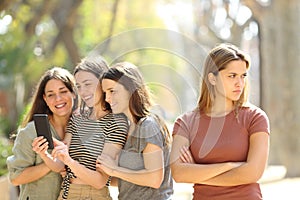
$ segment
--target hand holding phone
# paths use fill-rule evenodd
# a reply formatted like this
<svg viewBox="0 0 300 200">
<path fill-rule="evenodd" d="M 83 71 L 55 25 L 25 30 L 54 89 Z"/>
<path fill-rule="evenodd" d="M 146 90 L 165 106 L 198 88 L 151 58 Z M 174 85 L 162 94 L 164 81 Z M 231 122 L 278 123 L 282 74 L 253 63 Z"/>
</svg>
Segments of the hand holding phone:
<svg viewBox="0 0 300 200">
<path fill-rule="evenodd" d="M 48 115 L 46 114 L 34 114 L 33 117 L 34 122 L 37 134 L 37 136 L 42 136 L 46 139 L 48 143 L 48 147 L 49 149 L 53 149 L 54 147 L 53 143 L 52 134 L 50 128 L 49 120 L 48 119 Z"/>
</svg>

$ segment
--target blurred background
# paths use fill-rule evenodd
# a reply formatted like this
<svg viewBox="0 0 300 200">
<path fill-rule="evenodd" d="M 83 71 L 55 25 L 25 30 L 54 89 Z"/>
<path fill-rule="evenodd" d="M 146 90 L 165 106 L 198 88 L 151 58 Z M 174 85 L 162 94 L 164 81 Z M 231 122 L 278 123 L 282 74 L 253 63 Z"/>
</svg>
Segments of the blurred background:
<svg viewBox="0 0 300 200">
<path fill-rule="evenodd" d="M 172 125 L 177 116 L 196 107 L 202 64 L 209 49 L 222 42 L 229 42 L 238 46 L 249 54 L 252 60 L 250 74 L 251 87 L 250 96 L 251 102 L 265 110 L 271 121 L 271 141 L 269 165 L 284 166 L 283 176 L 291 178 L 300 176 L 299 158 L 300 152 L 300 100 L 298 78 L 300 70 L 300 0 L 146 0 L 62 0 L 0 0 L 0 175 L 7 174 L 5 162 L 6 158 L 10 154 L 12 142 L 8 137 L 16 132 L 22 116 L 28 108 L 34 88 L 44 71 L 53 66 L 60 66 L 72 71 L 77 63 L 86 56 L 102 55 L 110 64 L 125 60 L 132 62 L 140 68 L 155 97 L 156 104 L 155 109 Z"/>
</svg>

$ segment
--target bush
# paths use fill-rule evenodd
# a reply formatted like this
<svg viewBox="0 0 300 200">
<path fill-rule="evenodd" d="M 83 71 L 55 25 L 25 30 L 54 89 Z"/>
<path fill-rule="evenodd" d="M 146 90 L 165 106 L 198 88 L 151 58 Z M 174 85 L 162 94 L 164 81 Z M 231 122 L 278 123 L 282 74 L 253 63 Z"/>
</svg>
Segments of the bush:
<svg viewBox="0 0 300 200">
<path fill-rule="evenodd" d="M 8 170 L 7 169 L 6 160 L 8 156 L 12 154 L 12 145 L 7 138 L 1 137 L 0 138 L 0 176 L 5 175 L 3 174 L 7 174 Z"/>
</svg>

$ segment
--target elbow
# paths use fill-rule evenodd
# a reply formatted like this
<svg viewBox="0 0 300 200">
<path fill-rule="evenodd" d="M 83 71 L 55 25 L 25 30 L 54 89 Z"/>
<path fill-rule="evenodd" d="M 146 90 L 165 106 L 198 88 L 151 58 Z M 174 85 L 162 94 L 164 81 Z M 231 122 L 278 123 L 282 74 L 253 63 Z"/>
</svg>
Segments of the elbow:
<svg viewBox="0 0 300 200">
<path fill-rule="evenodd" d="M 13 186 L 16 186 L 21 185 L 14 180 L 12 180 L 10 181 Z"/>
<path fill-rule="evenodd" d="M 100 178 L 100 181 L 97 177 L 97 180 L 93 181 L 93 182 L 92 186 L 96 189 L 101 189 L 106 186 L 106 185 L 108 181 L 108 179 L 109 177 L 104 176 L 103 178 L 103 174 Z"/>
<path fill-rule="evenodd" d="M 175 182 L 178 183 L 185 183 L 186 182 L 182 177 L 182 176 L 175 174 L 172 175 L 172 176 Z"/>
<path fill-rule="evenodd" d="M 184 181 L 182 178 L 182 173 L 180 173 L 180 169 L 175 165 L 172 165 L 171 167 L 171 171 L 172 177 L 176 183 L 183 183 Z"/>
<path fill-rule="evenodd" d="M 156 174 L 152 176 L 154 178 L 148 179 L 149 181 L 147 185 L 149 187 L 156 189 L 160 188 L 161 185 L 163 181 L 164 177 L 164 172 L 162 171 L 158 174 Z"/>
<path fill-rule="evenodd" d="M 106 187 L 106 183 L 102 184 L 104 183 L 96 183 L 93 187 L 96 189 L 102 189 L 105 185 Z"/>
<path fill-rule="evenodd" d="M 262 172 L 258 171 L 257 171 L 253 177 L 253 182 L 258 182 L 261 178 L 263 175 L 263 170 Z"/>
<path fill-rule="evenodd" d="M 252 169 L 252 173 L 248 173 L 253 175 L 252 176 L 251 178 L 253 183 L 254 182 L 258 182 L 261 178 L 262 177 L 265 170 L 265 166 L 254 166 Z"/>
<path fill-rule="evenodd" d="M 260 170 L 256 168 L 252 169 L 254 170 L 249 171 L 247 176 L 244 176 L 243 181 L 246 184 L 255 183 L 259 181 L 263 174 L 263 170 Z"/>
<path fill-rule="evenodd" d="M 152 181 L 153 182 L 149 184 L 149 187 L 156 189 L 160 188 L 161 185 L 163 181 L 162 177 L 160 180 L 156 180 Z"/>
<path fill-rule="evenodd" d="M 180 178 L 179 176 L 173 175 L 172 176 L 173 178 L 176 183 L 183 183 L 183 182 Z"/>
<path fill-rule="evenodd" d="M 16 181 L 16 177 L 15 179 L 10 179 L 10 183 L 14 186 L 18 186 L 22 184 L 17 180 Z"/>
</svg>

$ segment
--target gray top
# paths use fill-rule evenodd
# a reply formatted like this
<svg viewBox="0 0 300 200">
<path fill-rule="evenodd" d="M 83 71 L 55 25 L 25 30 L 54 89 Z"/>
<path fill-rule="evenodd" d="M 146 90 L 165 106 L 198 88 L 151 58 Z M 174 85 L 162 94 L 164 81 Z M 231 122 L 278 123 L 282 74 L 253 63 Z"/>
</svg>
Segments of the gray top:
<svg viewBox="0 0 300 200">
<path fill-rule="evenodd" d="M 29 122 L 25 128 L 19 130 L 16 139 L 14 143 L 13 151 L 13 155 L 7 158 L 7 164 L 9 172 L 9 178 L 12 179 L 16 178 L 25 168 L 37 165 L 43 162 L 39 155 L 35 153 L 32 149 L 32 143 L 34 138 L 37 137 L 36 131 L 33 122 Z M 55 172 L 51 171 L 43 177 L 36 181 L 26 184 L 20 185 L 20 193 L 19 200 L 28 200 L 26 199 L 35 200 L 52 200 L 57 199 L 60 191 L 61 183 L 62 179 L 60 174 Z M 59 136 L 57 134 L 52 126 L 50 124 L 53 137 L 60 140 Z"/>
<path fill-rule="evenodd" d="M 162 200 L 171 199 L 173 192 L 173 185 L 170 168 L 169 162 L 170 156 L 170 148 L 165 144 L 165 140 L 160 130 L 160 126 L 156 120 L 152 116 L 148 116 L 140 120 L 137 127 L 131 135 L 129 135 L 125 145 L 119 157 L 119 166 L 133 170 L 139 170 L 144 169 L 143 151 L 148 143 L 154 144 L 162 148 L 164 153 L 164 179 L 159 189 L 138 185 L 119 179 L 119 185 L 118 183 L 119 191 L 119 200 L 129 200 L 140 199 L 151 200 L 149 199 L 158 200 Z"/>
</svg>

